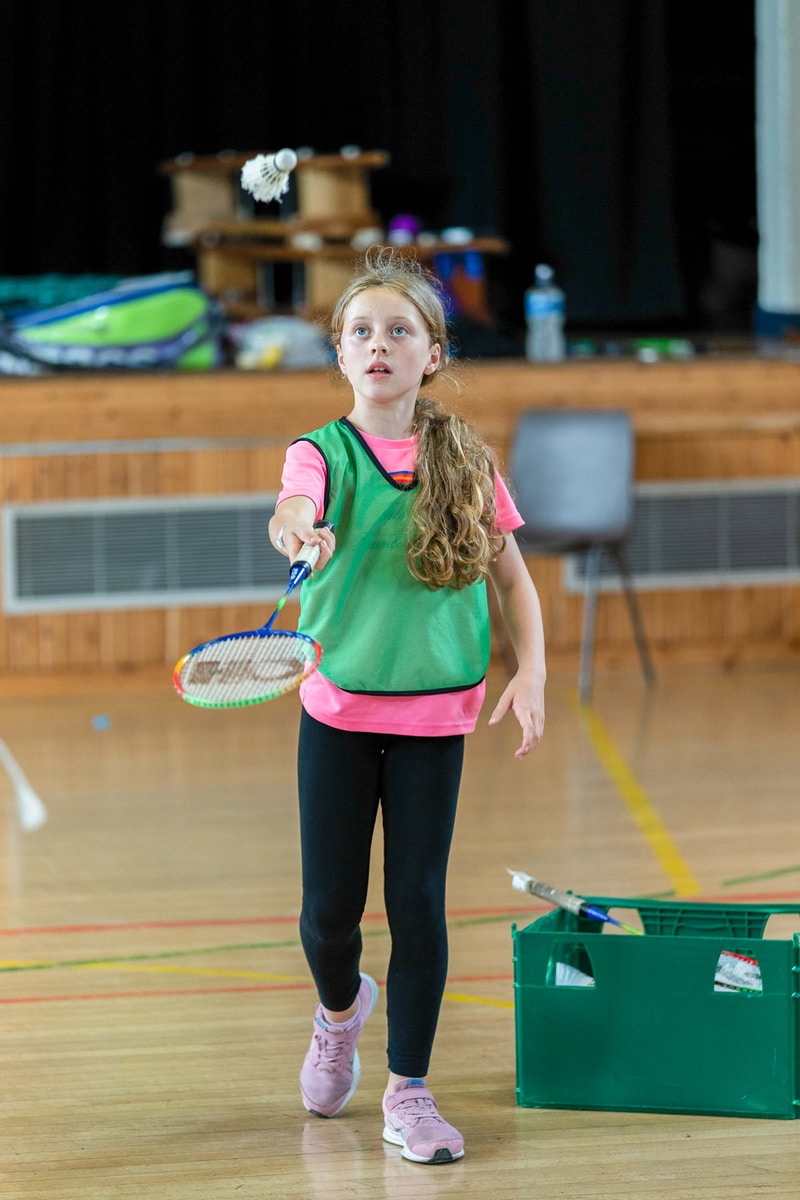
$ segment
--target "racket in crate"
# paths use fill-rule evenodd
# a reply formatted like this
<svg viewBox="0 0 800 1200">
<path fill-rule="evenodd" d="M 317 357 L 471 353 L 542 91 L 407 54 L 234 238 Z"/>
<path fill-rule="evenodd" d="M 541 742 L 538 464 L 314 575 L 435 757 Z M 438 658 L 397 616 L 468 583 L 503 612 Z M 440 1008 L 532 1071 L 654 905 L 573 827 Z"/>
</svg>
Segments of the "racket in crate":
<svg viewBox="0 0 800 1200">
<path fill-rule="evenodd" d="M 287 589 L 266 624 L 258 629 L 229 634 L 196 646 L 178 661 L 173 674 L 174 686 L 183 700 L 196 706 L 208 708 L 234 708 L 266 702 L 296 689 L 319 665 L 323 649 L 313 637 L 295 631 L 275 630 L 273 625 L 289 596 L 312 572 L 320 553 L 320 546 L 308 546 L 292 564 Z"/>
<path fill-rule="evenodd" d="M 576 915 L 601 922 L 606 922 L 618 927 L 631 934 L 642 935 L 642 930 L 623 923 L 610 915 L 603 909 L 570 892 L 566 892 L 548 885 L 524 872 L 508 869 L 508 873 L 512 876 L 512 887 L 517 890 L 529 893 Z"/>
</svg>

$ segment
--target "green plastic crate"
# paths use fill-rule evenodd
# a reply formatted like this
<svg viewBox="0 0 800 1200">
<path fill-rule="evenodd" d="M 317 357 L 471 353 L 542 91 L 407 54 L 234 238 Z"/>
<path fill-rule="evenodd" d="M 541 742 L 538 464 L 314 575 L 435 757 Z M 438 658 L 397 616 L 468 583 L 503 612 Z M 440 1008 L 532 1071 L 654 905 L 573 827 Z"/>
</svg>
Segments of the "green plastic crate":
<svg viewBox="0 0 800 1200">
<path fill-rule="evenodd" d="M 610 926 L 556 909 L 521 930 L 513 925 L 517 1098 L 520 1107 L 662 1112 L 769 1118 L 800 1118 L 800 933 L 788 940 L 762 938 L 770 915 L 800 913 L 800 905 L 733 905 L 585 897 L 633 926 L 636 920 L 615 910 L 637 910 L 646 937 L 612 931 Z M 757 960 L 761 975 L 761 991 L 715 991 L 715 971 L 722 951 Z M 559 962 L 595 979 L 593 986 L 562 986 L 555 982 Z"/>
</svg>

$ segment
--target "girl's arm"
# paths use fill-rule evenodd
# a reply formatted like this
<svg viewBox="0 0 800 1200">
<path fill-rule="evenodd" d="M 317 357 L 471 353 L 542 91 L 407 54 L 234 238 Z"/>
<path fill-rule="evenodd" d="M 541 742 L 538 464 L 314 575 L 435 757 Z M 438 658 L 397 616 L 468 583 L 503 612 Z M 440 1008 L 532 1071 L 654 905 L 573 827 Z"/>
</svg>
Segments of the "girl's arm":
<svg viewBox="0 0 800 1200">
<path fill-rule="evenodd" d="M 314 528 L 317 511 L 314 501 L 302 495 L 288 497 L 277 505 L 275 512 L 269 522 L 268 531 L 272 545 L 292 561 L 297 557 L 304 545 L 320 545 L 320 555 L 314 570 L 321 570 L 330 559 L 335 549 L 335 534 L 326 528 Z"/>
<path fill-rule="evenodd" d="M 497 593 L 499 607 L 517 658 L 518 668 L 505 689 L 489 719 L 489 725 L 496 725 L 511 708 L 522 728 L 522 741 L 514 757 L 523 758 L 538 744 L 543 734 L 545 714 L 544 691 L 546 676 L 544 635 L 541 608 L 538 594 L 513 533 L 507 533 L 505 548 L 490 567 L 490 577 Z"/>
<path fill-rule="evenodd" d="M 316 565 L 317 570 L 321 569 L 329 560 L 335 548 L 335 537 L 330 531 L 313 529 L 313 523 L 318 517 L 322 517 L 327 474 L 325 462 L 317 447 L 307 440 L 300 440 L 288 446 L 282 474 L 282 486 L 275 512 L 268 525 L 271 544 L 293 562 L 304 545 L 320 545 L 320 556 Z"/>
</svg>

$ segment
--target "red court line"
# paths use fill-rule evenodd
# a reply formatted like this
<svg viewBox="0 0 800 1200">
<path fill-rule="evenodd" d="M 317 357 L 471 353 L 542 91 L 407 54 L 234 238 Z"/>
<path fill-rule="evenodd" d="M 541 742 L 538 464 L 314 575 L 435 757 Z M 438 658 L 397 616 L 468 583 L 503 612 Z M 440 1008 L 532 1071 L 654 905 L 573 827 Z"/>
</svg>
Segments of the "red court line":
<svg viewBox="0 0 800 1200">
<path fill-rule="evenodd" d="M 779 893 L 728 893 L 690 898 L 700 903 L 727 903 L 731 901 L 735 903 L 762 903 L 766 904 L 775 903 L 800 903 L 800 889 L 789 892 Z"/>
<path fill-rule="evenodd" d="M 0 998 L 0 1005 L 110 1000 L 226 994 L 279 991 L 286 990 L 306 990 L 311 988 L 312 984 L 299 983 L 279 985 L 244 985 L 216 988 L 199 988 L 148 990 L 100 993 L 87 993 Z"/>
<path fill-rule="evenodd" d="M 298 916 L 283 915 L 274 917 L 183 919 L 116 922 L 32 927 L 7 928 L 0 929 L 0 936 L 10 936 L 48 934 L 64 934 L 188 928 L 237 927 L 278 923 L 297 922 Z"/>
<path fill-rule="evenodd" d="M 0 1005 L 72 1002 L 86 1002 L 102 1000 L 142 999 L 189 996 L 205 996 L 223 994 L 267 993 L 289 990 L 313 991 L 313 982 L 305 982 L 240 985 L 221 987 L 145 990 L 120 992 L 43 995 L 23 997 L 0 997 Z M 507 982 L 512 980 L 512 974 L 461 976 L 447 981 L 447 989 L 456 984 L 487 982 Z M 380 986 L 385 986 L 385 980 L 377 980 Z"/>
<path fill-rule="evenodd" d="M 298 923 L 299 914 L 262 917 L 184 919 L 176 919 L 46 926 L 10 928 L 0 929 L 0 936 L 13 936 L 47 934 L 63 934 L 192 928 L 199 929 L 208 928 L 256 926 L 285 923 Z M 532 908 L 513 908 L 504 907 L 496 909 L 464 909 L 451 911 L 448 915 L 452 919 L 501 916 L 512 916 L 533 911 Z M 365 913 L 363 920 L 386 920 L 385 912 Z"/>
<path fill-rule="evenodd" d="M 257 917 L 182 919 L 95 923 L 0 929 L 0 937 L 24 936 L 46 934 L 73 934 L 152 930 L 222 928 L 257 926 L 298 922 L 299 914 Z M 725 893 L 717 895 L 684 896 L 679 898 L 685 903 L 800 903 L 800 889 L 788 892 L 768 893 Z M 507 916 L 534 915 L 550 910 L 550 906 L 533 903 L 528 906 L 517 908 L 495 908 L 457 909 L 447 911 L 448 919 L 475 919 Z M 384 912 L 364 913 L 363 921 L 387 920 Z M 617 897 L 634 901 L 651 902 L 648 897 Z M 676 897 L 664 897 L 665 901 Z M 661 902 L 659 897 L 652 902 Z"/>
</svg>

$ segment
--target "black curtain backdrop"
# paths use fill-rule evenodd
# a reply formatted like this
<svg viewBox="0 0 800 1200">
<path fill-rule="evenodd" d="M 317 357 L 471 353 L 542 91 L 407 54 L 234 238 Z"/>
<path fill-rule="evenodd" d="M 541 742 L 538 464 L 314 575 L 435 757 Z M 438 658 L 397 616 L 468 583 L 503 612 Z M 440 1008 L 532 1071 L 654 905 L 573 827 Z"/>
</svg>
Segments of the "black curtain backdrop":
<svg viewBox="0 0 800 1200">
<path fill-rule="evenodd" d="M 307 145 L 324 154 L 349 143 L 390 152 L 391 165 L 371 176 L 373 200 L 385 221 L 398 212 L 416 212 L 432 230 L 460 223 L 510 241 L 511 255 L 488 262 L 492 302 L 500 324 L 522 328 L 522 296 L 538 260 L 552 261 L 567 294 L 570 327 L 695 328 L 706 320 L 703 297 L 719 241 L 755 246 L 753 66 L 753 0 L 405 0 L 399 4 L 279 4 L 263 0 L 0 0 L 0 277 L 93 273 L 138 276 L 176 265 L 160 242 L 162 221 L 171 206 L 169 185 L 157 165 L 185 151 L 207 154 Z"/>
</svg>

